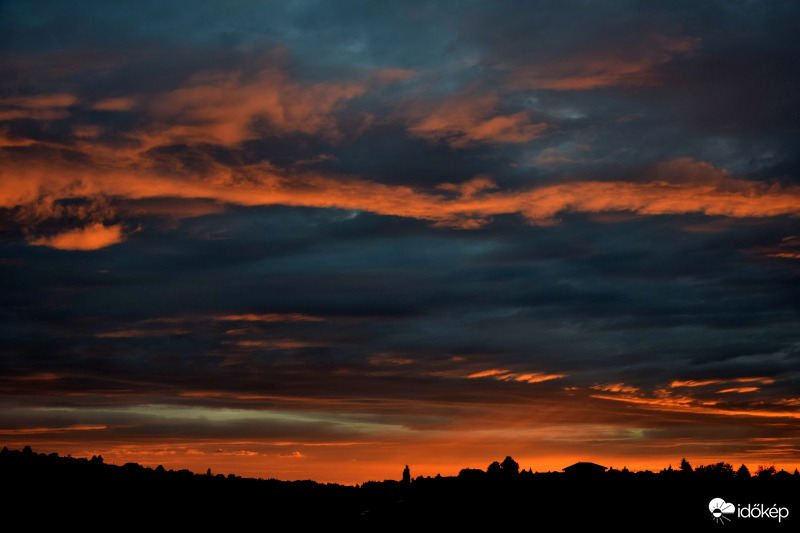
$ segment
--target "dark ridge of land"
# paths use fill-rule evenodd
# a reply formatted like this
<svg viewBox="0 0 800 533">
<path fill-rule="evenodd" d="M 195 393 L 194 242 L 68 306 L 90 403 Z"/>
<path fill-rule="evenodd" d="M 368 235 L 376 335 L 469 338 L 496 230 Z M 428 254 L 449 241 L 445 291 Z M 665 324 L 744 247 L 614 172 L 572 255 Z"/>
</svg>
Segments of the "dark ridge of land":
<svg viewBox="0 0 800 533">
<path fill-rule="evenodd" d="M 625 531 L 666 531 L 681 528 L 687 531 L 712 531 L 724 526 L 724 531 L 796 531 L 800 512 L 800 475 L 765 471 L 753 476 L 737 473 L 725 462 L 694 469 L 635 472 L 622 471 L 533 473 L 515 468 L 479 470 L 465 469 L 457 476 L 367 482 L 357 487 L 304 481 L 286 481 L 206 474 L 147 468 L 132 462 L 122 466 L 105 464 L 100 456 L 89 459 L 37 454 L 27 447 L 22 451 L 0 451 L 0 506 L 6 517 L 21 516 L 25 524 L 45 526 L 76 524 L 92 530 L 138 527 L 225 527 L 228 531 L 256 527 L 276 528 L 342 525 L 359 530 L 475 528 L 541 530 L 611 527 Z M 790 514 L 779 521 L 768 517 L 744 519 L 734 516 L 723 524 L 709 512 L 709 502 L 715 497 L 739 505 L 762 504 L 764 508 L 786 508 Z"/>
</svg>

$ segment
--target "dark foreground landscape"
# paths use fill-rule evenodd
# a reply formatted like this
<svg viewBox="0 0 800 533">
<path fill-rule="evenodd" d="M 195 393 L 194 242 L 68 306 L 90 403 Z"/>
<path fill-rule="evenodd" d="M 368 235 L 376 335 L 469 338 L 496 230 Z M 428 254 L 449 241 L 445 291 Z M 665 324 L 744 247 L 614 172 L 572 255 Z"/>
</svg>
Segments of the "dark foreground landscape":
<svg viewBox="0 0 800 533">
<path fill-rule="evenodd" d="M 405 470 L 401 480 L 372 481 L 356 486 L 246 478 L 230 475 L 146 468 L 133 462 L 122 466 L 105 464 L 100 456 L 90 459 L 37 454 L 28 447 L 21 451 L 1 450 L 0 473 L 4 517 L 21 516 L 29 526 L 80 525 L 85 528 L 220 526 L 228 530 L 343 525 L 364 530 L 411 528 L 424 530 L 456 527 L 537 530 L 614 527 L 618 530 L 661 530 L 682 528 L 687 531 L 779 530 L 796 532 L 800 510 L 800 474 L 761 468 L 751 474 L 745 467 L 737 470 L 725 462 L 693 468 L 684 460 L 679 469 L 668 468 L 657 473 L 607 469 L 591 463 L 579 463 L 560 472 L 537 473 L 521 470 L 510 457 L 500 463 L 493 463 L 485 470 L 465 469 L 456 477 L 413 477 Z"/>
</svg>

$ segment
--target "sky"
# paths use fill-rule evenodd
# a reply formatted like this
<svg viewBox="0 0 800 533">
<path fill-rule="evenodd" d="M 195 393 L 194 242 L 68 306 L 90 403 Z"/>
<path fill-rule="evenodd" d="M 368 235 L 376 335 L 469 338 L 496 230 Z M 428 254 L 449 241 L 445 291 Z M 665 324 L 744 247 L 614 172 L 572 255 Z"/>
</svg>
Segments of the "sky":
<svg viewBox="0 0 800 533">
<path fill-rule="evenodd" d="M 800 3 L 787 1 L 338 1 L 3 1 L 0 5 L 0 445 L 37 450 L 202 472 L 347 483 L 399 478 L 406 463 L 416 475 L 455 475 L 463 467 L 481 468 L 508 455 L 534 471 L 558 470 L 578 460 L 634 469 L 727 462 L 792 469 L 800 465 L 800 189 Z"/>
</svg>

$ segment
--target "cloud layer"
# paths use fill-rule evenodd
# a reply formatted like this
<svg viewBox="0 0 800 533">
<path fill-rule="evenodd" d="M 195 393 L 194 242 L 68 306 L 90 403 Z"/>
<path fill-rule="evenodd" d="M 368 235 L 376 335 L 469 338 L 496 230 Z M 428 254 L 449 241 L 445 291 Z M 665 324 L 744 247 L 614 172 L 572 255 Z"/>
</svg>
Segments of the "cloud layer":
<svg viewBox="0 0 800 533">
<path fill-rule="evenodd" d="M 679 460 L 797 466 L 800 234 L 798 103 L 796 5 L 736 2 L 649 6 L 623 0 L 590 6 L 571 1 L 530 9 L 513 2 L 416 2 L 376 7 L 357 2 L 276 4 L 82 3 L 37 2 L 4 2 L 0 17 L 0 316 L 0 433 L 4 445 L 202 471 L 351 483 L 397 477 L 406 463 L 415 475 L 452 474 L 511 454 L 522 466 L 548 471 L 582 459 L 617 466 L 660 468 Z"/>
</svg>

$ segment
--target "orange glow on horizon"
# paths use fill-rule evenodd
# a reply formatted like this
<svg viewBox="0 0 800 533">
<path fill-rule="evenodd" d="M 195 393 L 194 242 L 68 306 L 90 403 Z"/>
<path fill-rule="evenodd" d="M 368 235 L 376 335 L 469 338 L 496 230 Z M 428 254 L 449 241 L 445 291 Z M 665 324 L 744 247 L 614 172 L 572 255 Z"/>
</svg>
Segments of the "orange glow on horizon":
<svg viewBox="0 0 800 533">
<path fill-rule="evenodd" d="M 658 431 L 648 436 L 652 422 L 638 408 L 684 417 L 706 417 L 706 424 L 718 427 L 732 417 L 749 417 L 768 425 L 781 418 L 791 421 L 800 417 L 790 399 L 784 407 L 759 410 L 710 404 L 688 396 L 672 396 L 663 388 L 649 396 L 639 392 L 631 393 L 622 383 L 607 386 L 548 393 L 540 399 L 504 395 L 491 402 L 465 404 L 424 399 L 358 398 L 297 398 L 207 390 L 181 392 L 179 398 L 193 401 L 192 405 L 181 402 L 172 415 L 153 409 L 154 417 L 173 416 L 178 420 L 208 419 L 209 423 L 243 420 L 253 427 L 262 412 L 267 420 L 295 420 L 305 427 L 291 436 L 252 438 L 199 437 L 192 439 L 146 437 L 115 439 L 115 426 L 85 424 L 68 427 L 37 427 L 3 432 L 10 449 L 31 445 L 36 450 L 81 456 L 102 455 L 106 462 L 120 464 L 135 462 L 154 468 L 160 464 L 169 469 L 188 469 L 201 474 L 209 468 L 215 473 L 288 480 L 305 479 L 354 485 L 370 480 L 399 479 L 404 464 L 410 464 L 413 476 L 455 476 L 463 468 L 485 469 L 491 462 L 511 455 L 523 468 L 540 472 L 556 471 L 581 460 L 622 469 L 659 471 L 671 465 L 676 469 L 684 456 L 695 466 L 725 461 L 736 466 L 744 462 L 753 470 L 759 464 L 792 470 L 796 437 L 770 438 L 766 448 L 760 436 L 723 438 L 715 442 L 658 437 Z M 340 429 L 355 424 L 345 433 L 311 430 L 317 420 L 326 420 Z M 488 372 L 487 379 L 508 388 L 521 386 L 508 380 L 494 381 L 499 374 Z M 438 421 L 433 427 L 423 420 L 428 416 Z M 534 390 L 544 385 L 538 383 L 524 386 Z M 614 406 L 621 403 L 631 405 L 622 410 Z M 421 417 L 419 425 L 408 421 Z M 270 404 L 277 410 L 270 415 Z M 598 388 L 609 393 L 596 394 Z"/>
<path fill-rule="evenodd" d="M 60 445 L 32 446 L 36 453 L 55 453 L 80 457 L 102 456 L 105 463 L 120 465 L 133 462 L 152 469 L 160 465 L 169 470 L 187 469 L 202 475 L 209 468 L 213 475 L 221 474 L 264 479 L 295 480 L 307 479 L 322 483 L 354 485 L 369 481 L 400 480 L 404 465 L 409 464 L 412 477 L 456 476 L 464 468 L 486 470 L 491 461 L 502 461 L 508 454 L 517 461 L 522 471 L 530 469 L 534 472 L 561 472 L 563 468 L 580 461 L 597 463 L 609 468 L 658 472 L 666 468 L 678 469 L 682 458 L 687 458 L 693 467 L 725 461 L 735 468 L 745 463 L 753 474 L 758 465 L 773 465 L 778 470 L 794 471 L 797 465 L 756 453 L 725 457 L 706 453 L 691 455 L 677 453 L 657 459 L 644 457 L 617 455 L 601 451 L 594 453 L 567 453 L 555 451 L 537 456 L 498 450 L 484 454 L 456 452 L 460 447 L 450 446 L 446 455 L 440 446 L 416 447 L 412 453 L 380 447 L 388 456 L 382 459 L 369 452 L 369 445 L 350 443 L 311 447 L 289 443 L 276 447 L 268 453 L 254 449 L 254 443 L 219 442 L 183 444 L 171 442 L 159 444 L 125 444 L 121 446 L 85 445 Z M 341 459 L 340 450 L 346 450 L 345 456 L 354 457 L 356 453 L 364 459 Z M 329 459 L 319 453 L 323 450 L 334 450 Z M 21 449 L 25 444 L 12 444 L 8 449 Z"/>
</svg>

